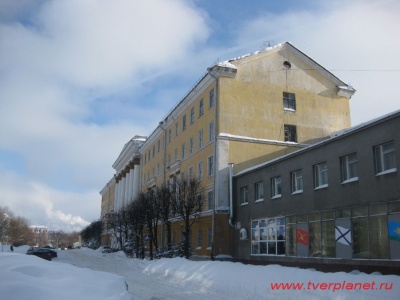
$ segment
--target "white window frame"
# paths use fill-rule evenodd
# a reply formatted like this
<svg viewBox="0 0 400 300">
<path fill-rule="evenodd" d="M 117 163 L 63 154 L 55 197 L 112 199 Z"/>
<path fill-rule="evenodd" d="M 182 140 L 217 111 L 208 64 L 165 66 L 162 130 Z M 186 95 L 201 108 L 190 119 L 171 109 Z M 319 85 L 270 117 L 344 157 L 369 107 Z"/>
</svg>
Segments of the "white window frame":
<svg viewBox="0 0 400 300">
<path fill-rule="evenodd" d="M 282 190 L 281 181 L 281 176 L 278 176 L 271 179 L 271 195 L 272 199 L 279 198 L 281 197 L 281 188 Z"/>
<path fill-rule="evenodd" d="M 248 186 L 244 186 L 242 187 L 241 187 L 239 191 L 240 199 L 240 204 L 243 205 L 247 205 L 248 203 Z"/>
<path fill-rule="evenodd" d="M 375 168 L 377 176 L 382 175 L 389 173 L 395 172 L 397 171 L 395 157 L 395 148 L 394 141 L 391 141 L 374 147 Z"/>
<path fill-rule="evenodd" d="M 190 166 L 188 170 L 188 176 L 189 174 L 188 179 L 191 180 L 193 179 L 193 166 Z"/>
<path fill-rule="evenodd" d="M 181 154 L 182 161 L 185 157 L 185 147 L 186 149 L 185 144 L 184 142 L 181 147 L 182 152 L 181 150 L 182 153 Z"/>
<path fill-rule="evenodd" d="M 261 181 L 256 183 L 255 184 L 255 202 L 259 202 L 264 200 L 264 186 L 263 181 Z"/>
<path fill-rule="evenodd" d="M 199 149 L 203 147 L 203 129 L 202 129 L 200 130 L 199 131 L 198 136 L 198 140 L 199 144 L 198 147 Z"/>
<path fill-rule="evenodd" d="M 209 141 L 213 141 L 214 139 L 214 135 L 215 131 L 214 126 L 214 122 L 211 122 L 209 125 Z"/>
<path fill-rule="evenodd" d="M 301 169 L 291 172 L 291 190 L 292 194 L 302 193 L 303 191 L 303 181 L 302 170 Z"/>
<path fill-rule="evenodd" d="M 201 181 L 203 177 L 203 161 L 202 161 L 198 163 L 198 180 Z"/>
<path fill-rule="evenodd" d="M 204 99 L 201 99 L 199 103 L 199 117 L 203 115 L 204 113 Z"/>
<path fill-rule="evenodd" d="M 214 155 L 212 155 L 208 157 L 208 177 L 210 177 L 214 176 Z"/>
<path fill-rule="evenodd" d="M 213 206 L 214 198 L 214 194 L 212 190 L 207 192 L 207 210 L 212 210 Z"/>
<path fill-rule="evenodd" d="M 358 179 L 358 165 L 357 154 L 353 153 L 348 155 L 343 156 L 340 158 L 341 168 L 342 183 L 346 183 L 359 180 Z M 352 174 L 355 173 L 357 174 Z"/>
<path fill-rule="evenodd" d="M 195 114 L 194 107 L 191 108 L 190 117 L 190 124 L 194 124 L 194 116 Z"/>
<path fill-rule="evenodd" d="M 328 167 L 327 162 L 322 162 L 322 163 L 314 165 L 313 172 L 314 170 L 314 187 L 315 189 L 319 189 L 328 187 Z"/>
<path fill-rule="evenodd" d="M 288 124 L 284 124 L 284 138 L 285 142 L 290 142 L 297 143 L 297 126 Z"/>
<path fill-rule="evenodd" d="M 209 106 L 210 108 L 214 106 L 215 100 L 215 93 L 214 88 L 210 90 L 209 97 Z"/>
<path fill-rule="evenodd" d="M 192 136 L 189 141 L 189 154 L 193 154 L 194 144 L 194 140 Z"/>
<path fill-rule="evenodd" d="M 292 111 L 296 111 L 296 100 L 295 93 L 283 92 L 283 109 L 286 110 Z"/>
</svg>

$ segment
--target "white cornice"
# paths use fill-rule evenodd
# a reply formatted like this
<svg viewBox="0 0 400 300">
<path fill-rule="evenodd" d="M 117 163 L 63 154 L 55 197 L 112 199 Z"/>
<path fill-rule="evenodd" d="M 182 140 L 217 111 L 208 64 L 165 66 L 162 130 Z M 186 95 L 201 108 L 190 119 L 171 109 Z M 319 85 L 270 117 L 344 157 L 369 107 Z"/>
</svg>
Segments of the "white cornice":
<svg viewBox="0 0 400 300">
<path fill-rule="evenodd" d="M 133 138 L 127 143 L 125 145 L 117 159 L 112 166 L 116 171 L 118 173 L 124 169 L 132 160 L 136 158 L 140 158 L 140 155 L 139 150 L 141 145 L 145 142 L 146 138 L 147 137 L 140 136 L 136 136 Z"/>
</svg>

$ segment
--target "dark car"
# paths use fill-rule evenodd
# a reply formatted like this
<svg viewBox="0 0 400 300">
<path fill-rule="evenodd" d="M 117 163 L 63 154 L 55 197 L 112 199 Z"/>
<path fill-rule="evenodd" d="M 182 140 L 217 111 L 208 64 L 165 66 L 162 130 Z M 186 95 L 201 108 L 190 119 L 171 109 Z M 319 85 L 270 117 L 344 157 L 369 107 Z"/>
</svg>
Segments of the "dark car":
<svg viewBox="0 0 400 300">
<path fill-rule="evenodd" d="M 58 256 L 56 251 L 49 248 L 42 248 L 40 249 L 46 252 L 49 252 L 51 254 L 52 258 L 57 258 L 57 256 Z"/>
<path fill-rule="evenodd" d="M 36 247 L 32 247 L 27 251 L 27 255 L 34 255 L 41 258 L 51 261 L 52 259 L 52 254 L 48 251 L 45 249 L 35 248 L 37 249 L 31 249 Z"/>
</svg>

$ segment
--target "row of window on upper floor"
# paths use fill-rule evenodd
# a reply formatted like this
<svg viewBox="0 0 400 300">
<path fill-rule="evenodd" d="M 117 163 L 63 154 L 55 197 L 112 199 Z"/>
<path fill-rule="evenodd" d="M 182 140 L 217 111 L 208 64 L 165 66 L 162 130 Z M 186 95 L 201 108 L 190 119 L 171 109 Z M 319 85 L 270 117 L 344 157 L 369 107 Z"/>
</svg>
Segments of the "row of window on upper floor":
<svg viewBox="0 0 400 300">
<path fill-rule="evenodd" d="M 375 172 L 377 176 L 397 171 L 395 156 L 395 149 L 394 140 L 386 143 L 379 145 L 373 147 L 374 156 Z M 340 158 L 340 167 L 342 184 L 358 181 L 358 166 L 357 153 L 353 153 Z M 328 187 L 328 165 L 326 161 L 313 166 L 314 189 L 316 190 Z M 290 173 L 290 177 L 291 195 L 298 194 L 303 192 L 303 179 L 302 170 L 300 169 Z M 282 180 L 280 175 L 275 177 L 271 178 L 271 199 L 281 198 L 282 194 Z M 255 183 L 254 187 L 255 201 L 262 201 L 264 198 L 264 185 L 262 181 Z M 244 204 L 248 203 L 248 186 L 240 187 L 240 203 Z"/>
<path fill-rule="evenodd" d="M 296 111 L 296 98 L 294 93 L 283 92 L 283 109 L 285 110 Z M 297 130 L 295 125 L 284 124 L 284 142 L 297 142 Z M 145 163 L 155 157 L 156 153 L 156 143 L 152 147 L 152 151 L 149 149 L 147 153 L 145 153 L 144 158 L 144 163 Z M 215 94 L 214 89 L 211 89 L 209 93 L 209 108 L 213 107 L 215 103 Z M 204 113 L 204 99 L 199 100 L 199 110 L 198 117 L 201 117 Z M 194 124 L 195 118 L 195 107 L 192 107 L 190 111 L 190 124 Z M 187 124 L 186 114 L 182 116 L 182 132 L 186 130 Z M 167 137 L 168 145 L 172 140 L 172 129 L 169 129 Z M 175 124 L 175 137 L 177 137 L 179 132 L 179 120 Z M 199 148 L 203 147 L 202 146 L 202 130 L 199 131 Z M 161 149 L 161 142 L 160 138 L 157 142 L 157 153 L 159 153 Z M 212 128 L 213 132 L 211 133 L 209 130 L 209 140 L 214 139 L 214 128 Z M 213 123 L 209 125 L 213 127 Z"/>
<path fill-rule="evenodd" d="M 156 145 L 155 143 L 150 151 L 150 149 L 145 153 L 144 158 L 144 163 L 146 163 L 156 156 Z M 212 88 L 209 93 L 209 108 L 212 108 L 215 104 L 215 92 Z M 204 113 L 204 97 L 199 102 L 199 108 L 198 117 L 200 118 Z M 190 125 L 194 124 L 195 120 L 195 107 L 193 106 L 190 111 Z M 182 132 L 186 130 L 187 126 L 187 118 L 185 113 L 182 117 Z M 171 127 L 168 131 L 167 137 L 168 145 L 172 140 L 172 131 Z M 174 126 L 175 133 L 175 137 L 177 137 L 179 132 L 179 121 L 177 121 Z M 159 153 L 161 149 L 161 142 L 160 138 L 157 142 L 157 153 Z M 202 140 L 200 141 L 200 136 L 199 137 L 199 148 L 203 147 L 202 146 Z M 164 137 L 163 138 L 163 145 L 164 143 Z M 213 122 L 212 125 L 213 127 Z M 200 135 L 200 131 L 199 134 Z"/>
<path fill-rule="evenodd" d="M 150 179 L 161 175 L 161 166 L 159 162 L 157 165 L 157 171 L 154 167 L 151 174 L 149 169 L 147 175 L 147 177 L 145 173 L 143 176 L 144 182 L 145 182 Z M 208 177 L 213 177 L 214 175 L 214 155 L 212 155 L 207 157 L 207 169 L 206 173 Z M 202 181 L 203 179 L 204 170 L 204 166 L 203 161 L 201 161 L 197 163 L 197 180 Z M 188 169 L 188 178 L 189 180 L 194 179 L 195 174 L 194 173 L 194 168 L 195 167 L 191 166 Z M 181 175 L 183 177 L 185 176 L 185 172 L 183 171 L 182 170 Z"/>
<path fill-rule="evenodd" d="M 189 138 L 188 149 L 188 153 L 186 150 L 186 142 L 182 143 L 181 148 L 180 157 L 179 154 L 179 149 L 177 148 L 174 149 L 174 156 L 172 162 L 171 155 L 172 154 L 168 154 L 168 161 L 167 159 L 168 167 L 172 163 L 180 159 L 184 160 L 187 155 L 192 155 L 195 150 L 195 140 L 194 136 Z M 201 149 L 205 144 L 214 140 L 215 134 L 215 129 L 214 122 L 210 122 L 208 126 L 208 141 L 205 141 L 204 136 L 204 129 L 200 129 L 198 132 L 197 141 L 197 149 Z M 150 161 L 151 154 L 149 149 L 149 152 L 144 154 L 144 164 Z M 152 159 L 155 155 L 155 147 L 153 147 Z M 158 152 L 161 150 L 158 148 Z"/>
</svg>

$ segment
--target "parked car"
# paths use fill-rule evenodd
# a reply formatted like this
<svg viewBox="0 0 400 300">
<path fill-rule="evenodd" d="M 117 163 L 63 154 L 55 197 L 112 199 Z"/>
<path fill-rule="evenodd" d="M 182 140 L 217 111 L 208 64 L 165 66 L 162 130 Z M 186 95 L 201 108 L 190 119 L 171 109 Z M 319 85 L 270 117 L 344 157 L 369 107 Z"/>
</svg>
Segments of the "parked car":
<svg viewBox="0 0 400 300">
<path fill-rule="evenodd" d="M 52 259 L 52 254 L 44 249 L 42 249 L 34 247 L 32 247 L 27 251 L 27 255 L 34 255 L 47 260 L 51 261 Z M 34 248 L 35 248 L 37 249 L 31 249 Z"/>
<path fill-rule="evenodd" d="M 41 250 L 48 252 L 51 254 L 52 258 L 56 258 L 58 256 L 56 251 L 50 248 L 41 248 Z"/>
<path fill-rule="evenodd" d="M 112 253 L 112 249 L 111 248 L 106 246 L 107 247 L 103 247 L 102 252 L 103 253 Z"/>
</svg>

